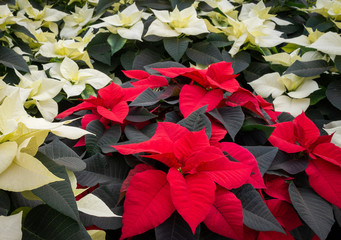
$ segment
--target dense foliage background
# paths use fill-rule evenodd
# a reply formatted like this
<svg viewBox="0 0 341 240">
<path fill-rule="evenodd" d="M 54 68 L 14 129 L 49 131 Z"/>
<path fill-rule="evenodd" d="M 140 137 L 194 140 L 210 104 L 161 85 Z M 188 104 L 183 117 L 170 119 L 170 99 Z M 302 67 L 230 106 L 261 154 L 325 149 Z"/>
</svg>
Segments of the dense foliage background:
<svg viewBox="0 0 341 240">
<path fill-rule="evenodd" d="M 109 0 L 62 0 L 56 1 L 0 0 L 0 230 L 2 239 L 242 239 L 337 239 L 341 234 L 341 81 L 340 77 L 341 61 L 341 1 L 322 0 L 318 1 L 168 0 L 151 1 Z"/>
</svg>

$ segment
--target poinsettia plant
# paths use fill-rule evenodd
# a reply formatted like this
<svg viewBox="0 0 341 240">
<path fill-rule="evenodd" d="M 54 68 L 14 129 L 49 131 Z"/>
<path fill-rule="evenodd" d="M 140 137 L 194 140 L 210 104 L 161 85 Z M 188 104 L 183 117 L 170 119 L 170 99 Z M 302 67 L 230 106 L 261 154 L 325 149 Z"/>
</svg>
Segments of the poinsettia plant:
<svg viewBox="0 0 341 240">
<path fill-rule="evenodd" d="M 340 94 L 341 18 L 339 1 L 323 0 L 311 1 L 175 0 L 148 1 L 140 0 L 68 0 L 54 1 L 0 0 L 0 236 L 5 239 L 149 239 L 234 239 L 238 240 L 295 239 L 336 239 L 341 233 L 341 145 L 340 131 L 341 107 Z"/>
</svg>

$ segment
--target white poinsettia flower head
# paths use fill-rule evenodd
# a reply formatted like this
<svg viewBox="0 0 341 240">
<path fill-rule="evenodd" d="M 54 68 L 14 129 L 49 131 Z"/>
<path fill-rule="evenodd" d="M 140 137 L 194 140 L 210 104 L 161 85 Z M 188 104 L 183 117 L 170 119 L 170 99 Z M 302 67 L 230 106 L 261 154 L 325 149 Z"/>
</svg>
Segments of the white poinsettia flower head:
<svg viewBox="0 0 341 240">
<path fill-rule="evenodd" d="M 154 14 L 157 19 L 152 22 L 145 36 L 152 35 L 164 37 L 176 37 L 182 34 L 189 35 L 197 35 L 208 32 L 206 25 L 204 20 L 197 17 L 197 13 L 195 8 L 192 6 L 187 8 L 180 11 L 177 7 L 171 12 L 164 10 L 160 11 L 156 10 L 152 10 Z"/>
<path fill-rule="evenodd" d="M 324 125 L 323 128 L 329 135 L 333 134 L 333 136 L 331 142 L 340 147 L 341 147 L 341 120 L 337 120 L 339 121 L 333 121 L 329 123 Z"/>
<path fill-rule="evenodd" d="M 1 31 L 5 31 L 6 29 L 6 25 L 16 24 L 16 19 L 13 15 L 7 4 L 5 5 L 0 5 L 0 29 Z"/>
<path fill-rule="evenodd" d="M 62 82 L 62 86 L 63 90 L 67 93 L 67 97 L 76 96 L 80 95 L 85 88 L 87 83 L 96 89 L 102 88 L 108 84 L 112 79 L 108 76 L 102 72 L 94 69 L 79 69 L 77 63 L 67 57 L 60 63 L 55 63 L 45 64 L 44 67 L 46 69 L 50 69 L 50 75 L 55 78 L 60 80 Z"/>
</svg>

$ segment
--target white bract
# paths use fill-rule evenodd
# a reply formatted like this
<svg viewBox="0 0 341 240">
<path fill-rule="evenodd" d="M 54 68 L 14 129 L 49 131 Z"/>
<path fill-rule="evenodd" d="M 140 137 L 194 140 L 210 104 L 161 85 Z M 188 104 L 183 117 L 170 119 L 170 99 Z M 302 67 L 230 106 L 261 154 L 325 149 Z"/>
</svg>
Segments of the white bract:
<svg viewBox="0 0 341 240">
<path fill-rule="evenodd" d="M 340 147 L 341 147 L 341 120 L 337 120 L 339 121 L 333 121 L 329 123 L 324 125 L 323 128 L 329 135 L 333 134 L 332 140 L 331 142 Z"/>
<path fill-rule="evenodd" d="M 91 26 L 94 28 L 100 28 L 105 27 L 111 32 L 115 34 L 119 34 L 123 38 L 133 40 L 137 40 L 142 41 L 141 37 L 143 32 L 144 26 L 142 22 L 142 18 L 146 16 L 145 14 L 136 7 L 135 3 L 132 4 L 123 10 L 123 11 L 111 16 L 101 18 L 101 20 L 105 22 Z"/>
<path fill-rule="evenodd" d="M 32 65 L 28 68 L 30 68 L 30 73 L 23 75 L 17 71 L 15 71 L 20 80 L 18 87 L 29 90 L 29 95 L 26 100 L 25 107 L 28 108 L 32 105 L 36 105 L 39 111 L 46 120 L 52 121 L 58 113 L 58 105 L 53 99 L 61 90 L 63 86 L 63 82 L 50 78 L 48 78 L 45 71 L 39 70 L 37 66 Z"/>
<path fill-rule="evenodd" d="M 22 229 L 21 231 L 22 225 L 22 219 L 23 211 L 20 211 L 19 213 L 8 216 L 0 216 L 0 227 L 1 237 L 2 239 L 11 240 L 18 240 L 22 239 Z"/>
<path fill-rule="evenodd" d="M 77 63 L 67 57 L 60 63 L 55 63 L 45 64 L 44 67 L 46 69 L 50 69 L 50 75 L 55 78 L 59 79 L 62 83 L 63 90 L 67 93 L 67 97 L 76 96 L 80 95 L 85 88 L 87 83 L 97 89 L 102 88 L 108 84 L 111 80 L 107 75 L 97 70 L 93 69 L 79 69 Z"/>
<path fill-rule="evenodd" d="M 154 35 L 164 37 L 176 37 L 182 34 L 189 35 L 197 35 L 208 32 L 206 25 L 203 19 L 198 19 L 196 10 L 193 5 L 190 7 L 179 11 L 177 7 L 171 12 L 164 10 L 160 11 L 156 10 L 152 10 L 154 14 L 157 19 L 153 21 L 149 27 L 147 32 L 145 36 Z"/>
<path fill-rule="evenodd" d="M 279 73 L 275 72 L 273 73 L 266 74 L 259 78 L 249 83 L 257 94 L 265 98 L 269 97 L 271 95 L 274 99 L 273 103 L 276 111 L 281 111 L 288 112 L 294 116 L 296 116 L 307 109 L 310 103 L 310 99 L 306 98 L 313 92 L 319 89 L 318 84 L 311 79 L 316 78 L 316 76 L 308 78 L 300 77 L 294 74 L 286 74 L 281 77 Z M 287 96 L 282 94 L 286 93 Z"/>
<path fill-rule="evenodd" d="M 6 5 L 0 5 L 0 29 L 1 31 L 5 31 L 7 25 L 13 24 L 17 21 L 16 20 L 12 13 L 8 7 L 7 3 Z"/>
</svg>

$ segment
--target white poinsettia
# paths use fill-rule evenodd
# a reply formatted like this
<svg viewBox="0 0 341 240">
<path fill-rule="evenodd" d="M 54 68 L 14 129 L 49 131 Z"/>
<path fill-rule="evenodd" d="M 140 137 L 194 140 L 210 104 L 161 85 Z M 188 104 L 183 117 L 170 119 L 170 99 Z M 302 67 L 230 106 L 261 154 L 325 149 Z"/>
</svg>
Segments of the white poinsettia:
<svg viewBox="0 0 341 240">
<path fill-rule="evenodd" d="M 341 147 L 341 120 L 337 120 L 339 121 L 333 121 L 329 123 L 324 125 L 323 128 L 329 135 L 333 134 L 333 136 L 331 142 L 340 147 Z"/>
<path fill-rule="evenodd" d="M 308 33 L 308 36 L 305 35 L 301 35 L 297 37 L 293 38 L 285 39 L 285 42 L 290 43 L 296 44 L 302 46 L 308 46 L 313 43 L 324 34 L 324 33 L 317 30 L 318 29 L 314 30 L 312 28 L 308 28 L 308 26 L 306 29 Z"/>
<path fill-rule="evenodd" d="M 280 74 L 276 72 L 272 73 L 266 74 L 259 78 L 249 83 L 257 94 L 265 98 L 269 97 L 271 95 L 274 99 L 273 103 L 276 111 L 283 111 L 291 113 L 294 116 L 296 116 L 307 109 L 310 103 L 310 99 L 307 98 L 310 94 L 319 89 L 318 84 L 312 80 L 314 77 L 306 78 L 298 76 L 294 74 L 287 74 L 280 76 Z M 284 95 L 286 92 L 287 96 Z"/>
<path fill-rule="evenodd" d="M 142 22 L 142 18 L 146 17 L 142 10 L 141 11 L 137 8 L 135 2 L 126 8 L 121 12 L 114 15 L 102 18 L 103 23 L 92 25 L 93 28 L 100 28 L 105 27 L 111 32 L 115 34 L 119 34 L 123 38 L 133 40 L 137 40 L 142 41 L 141 37 L 143 32 L 144 26 Z"/>
<path fill-rule="evenodd" d="M 189 35 L 197 35 L 208 32 L 206 25 L 204 20 L 197 17 L 197 13 L 195 8 L 192 6 L 182 10 L 180 12 L 177 7 L 171 12 L 164 10 L 160 11 L 156 10 L 152 10 L 154 14 L 157 19 L 154 20 L 149 27 L 147 32 L 145 36 L 152 35 L 164 37 L 176 37 L 182 34 Z"/>
<path fill-rule="evenodd" d="M 75 12 L 74 12 L 67 16 L 63 18 L 64 24 L 64 25 L 60 33 L 61 38 L 67 39 L 75 37 L 79 34 L 84 26 L 89 23 L 96 20 L 98 18 L 93 18 L 94 8 L 88 8 L 88 4 L 85 4 L 82 8 L 75 6 Z"/>
<path fill-rule="evenodd" d="M 322 15 L 326 18 L 331 18 L 337 20 L 341 20 L 341 10 L 340 12 L 341 6 L 341 2 L 338 0 L 317 0 L 312 8 L 306 9 L 301 9 L 301 11 L 304 11 L 315 12 Z"/>
<path fill-rule="evenodd" d="M 77 63 L 67 57 L 60 63 L 55 63 L 45 64 L 44 67 L 46 69 L 50 69 L 50 75 L 55 78 L 59 79 L 62 83 L 63 90 L 67 93 L 67 97 L 76 96 L 80 95 L 85 88 L 87 83 L 96 89 L 104 88 L 102 87 L 106 86 L 112 79 L 105 74 L 97 70 L 93 69 L 79 69 Z"/>
<path fill-rule="evenodd" d="M 316 49 L 331 56 L 332 58 L 336 55 L 341 55 L 341 38 L 339 34 L 334 32 L 327 32 L 322 35 L 315 41 L 312 44 L 308 45 L 308 47 Z"/>
<path fill-rule="evenodd" d="M 32 105 L 36 105 L 39 111 L 46 120 L 52 121 L 58 113 L 58 105 L 53 99 L 61 90 L 63 86 L 63 82 L 50 78 L 48 78 L 45 71 L 39 70 L 37 66 L 32 65 L 29 67 L 31 72 L 24 75 L 15 70 L 16 74 L 20 79 L 18 87 L 29 90 L 29 94 L 24 107 L 28 108 Z"/>
<path fill-rule="evenodd" d="M 0 5 L 0 30 L 5 32 L 7 24 L 8 25 L 14 24 L 16 23 L 16 19 L 13 15 L 9 8 L 8 7 L 7 3 L 6 5 Z"/>
<path fill-rule="evenodd" d="M 71 40 L 64 40 L 52 41 L 44 42 L 37 53 L 37 55 L 41 55 L 48 58 L 60 58 L 69 57 L 70 59 L 77 60 L 81 60 L 85 62 L 90 68 L 93 68 L 88 53 L 85 49 L 87 45 L 87 43 L 82 41 L 77 41 L 73 39 Z"/>
<path fill-rule="evenodd" d="M 21 210 L 19 213 L 8 216 L 0 216 L 0 227 L 1 237 L 2 239 L 11 240 L 18 240 L 22 239 L 22 217 L 23 213 Z"/>
</svg>

